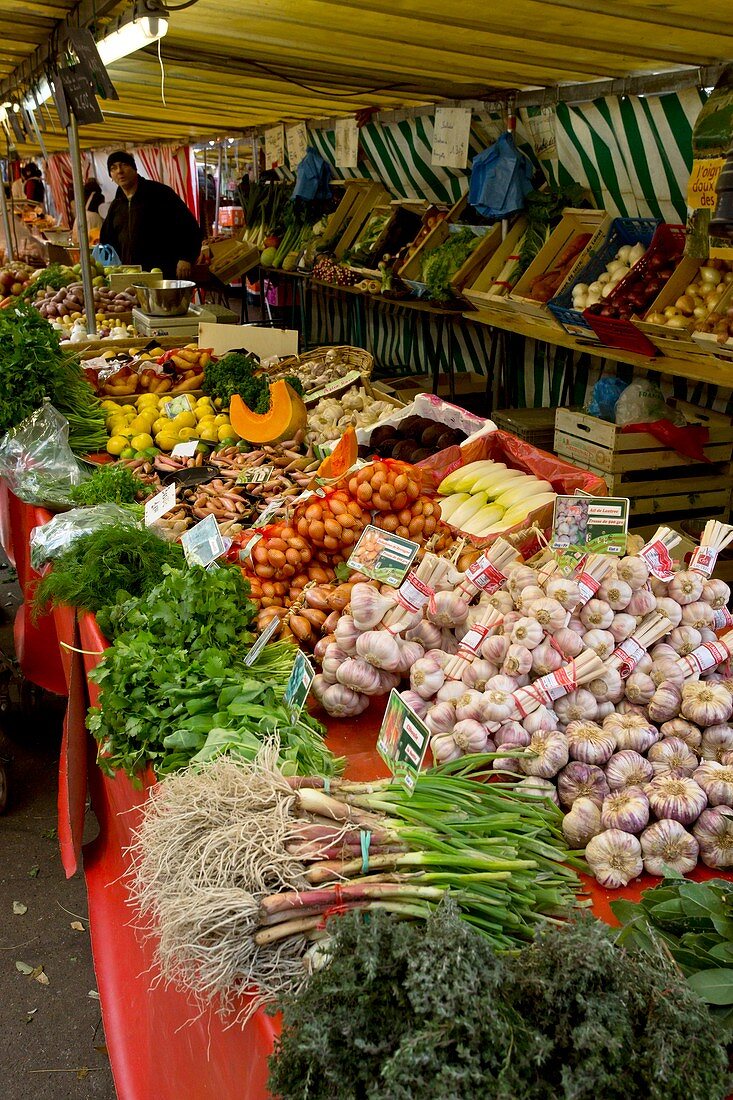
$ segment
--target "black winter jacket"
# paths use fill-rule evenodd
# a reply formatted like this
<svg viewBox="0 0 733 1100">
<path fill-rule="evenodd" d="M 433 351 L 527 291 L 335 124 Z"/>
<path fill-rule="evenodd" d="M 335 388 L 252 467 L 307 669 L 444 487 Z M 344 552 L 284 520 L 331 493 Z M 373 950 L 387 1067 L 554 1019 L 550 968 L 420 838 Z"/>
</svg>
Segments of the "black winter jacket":
<svg viewBox="0 0 733 1100">
<path fill-rule="evenodd" d="M 145 271 L 158 266 L 166 278 L 175 278 L 178 260 L 195 261 L 199 254 L 203 235 L 198 223 L 180 197 L 166 185 L 139 176 L 136 191 L 130 200 L 119 187 L 100 231 L 100 243 L 113 245 L 123 264 L 140 264 Z"/>
</svg>

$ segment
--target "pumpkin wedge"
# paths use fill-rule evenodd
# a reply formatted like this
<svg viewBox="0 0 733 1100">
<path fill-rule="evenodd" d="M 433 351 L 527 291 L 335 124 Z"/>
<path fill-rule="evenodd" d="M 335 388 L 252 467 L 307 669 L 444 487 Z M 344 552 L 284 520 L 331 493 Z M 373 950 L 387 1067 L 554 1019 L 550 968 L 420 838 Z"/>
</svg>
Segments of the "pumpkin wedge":
<svg viewBox="0 0 733 1100">
<path fill-rule="evenodd" d="M 318 468 L 318 475 L 326 479 L 339 478 L 343 476 L 349 471 L 356 461 L 358 456 L 358 445 L 355 428 L 349 425 L 331 454 L 326 457 Z"/>
<path fill-rule="evenodd" d="M 241 438 L 251 443 L 265 444 L 292 439 L 299 430 L 306 427 L 307 419 L 307 410 L 300 396 L 283 379 L 270 384 L 271 407 L 266 414 L 256 414 L 245 404 L 240 395 L 236 394 L 231 397 L 229 409 L 229 418 L 234 429 Z"/>
</svg>

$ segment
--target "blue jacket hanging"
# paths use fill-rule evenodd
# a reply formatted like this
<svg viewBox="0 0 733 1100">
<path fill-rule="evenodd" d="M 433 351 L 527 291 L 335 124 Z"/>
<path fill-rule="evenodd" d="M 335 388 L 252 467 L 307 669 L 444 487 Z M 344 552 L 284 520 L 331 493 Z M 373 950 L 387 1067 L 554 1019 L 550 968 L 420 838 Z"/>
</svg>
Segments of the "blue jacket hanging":
<svg viewBox="0 0 733 1100">
<path fill-rule="evenodd" d="M 331 197 L 330 181 L 332 173 L 331 166 L 313 146 L 308 146 L 306 153 L 296 170 L 296 184 L 292 194 L 292 201 L 299 198 L 305 201 L 319 200 L 324 201 Z"/>
<path fill-rule="evenodd" d="M 468 201 L 483 217 L 499 220 L 523 208 L 526 195 L 532 190 L 531 178 L 533 170 L 529 159 L 518 151 L 511 134 L 505 131 L 494 144 L 474 158 L 472 165 Z"/>
</svg>

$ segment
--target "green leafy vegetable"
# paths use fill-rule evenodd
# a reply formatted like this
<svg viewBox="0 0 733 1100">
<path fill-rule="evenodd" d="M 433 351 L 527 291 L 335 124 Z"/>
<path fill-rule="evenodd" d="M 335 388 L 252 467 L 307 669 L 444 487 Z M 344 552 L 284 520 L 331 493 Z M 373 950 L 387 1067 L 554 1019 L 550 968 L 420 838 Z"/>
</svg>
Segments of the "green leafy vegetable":
<svg viewBox="0 0 733 1100">
<path fill-rule="evenodd" d="M 266 413 L 270 406 L 269 384 L 265 376 L 255 373 L 260 370 L 258 360 L 254 356 L 242 351 L 233 351 L 216 361 L 207 365 L 203 388 L 210 396 L 219 398 L 227 405 L 234 394 L 239 394 L 249 409 L 258 414 Z"/>
<path fill-rule="evenodd" d="M 96 613 L 116 601 L 121 590 L 126 598 L 143 596 L 159 583 L 164 567 L 184 565 L 183 552 L 178 544 L 166 542 L 147 528 L 111 524 L 76 539 L 66 551 L 54 560 L 52 569 L 39 581 L 34 598 L 34 612 L 36 616 L 49 607 L 63 604 Z"/>
<path fill-rule="evenodd" d="M 143 482 L 124 463 L 101 465 L 87 480 L 70 490 L 70 498 L 75 504 L 88 506 L 103 503 L 130 504 L 135 503 L 141 498 L 148 496 L 154 492 L 153 487 Z"/>
<path fill-rule="evenodd" d="M 37 275 L 33 279 L 23 291 L 19 297 L 23 299 L 32 299 L 37 297 L 40 290 L 50 287 L 57 290 L 62 289 L 75 280 L 75 274 L 62 270 L 61 265 L 54 263 L 44 269 Z"/>
<path fill-rule="evenodd" d="M 41 406 L 46 396 L 69 422 L 69 444 L 75 453 L 88 453 L 103 449 L 107 441 L 102 407 L 84 376 L 78 361 L 62 351 L 58 334 L 46 320 L 30 305 L 23 303 L 0 311 L 0 432 L 4 432 L 20 423 Z"/>
<path fill-rule="evenodd" d="M 484 938 L 460 920 L 452 907 L 442 905 L 424 926 L 397 921 L 385 914 L 347 915 L 329 923 L 331 961 L 312 975 L 301 994 L 282 998 L 283 1029 L 270 1062 L 270 1092 L 284 1100 L 506 1100 L 723 1100 L 729 1086 L 726 1051 L 713 1030 L 707 1009 L 684 983 L 661 950 L 652 957 L 613 946 L 612 931 L 593 919 L 579 919 L 549 930 L 515 955 L 497 955 Z"/>
<path fill-rule="evenodd" d="M 480 241 L 470 228 L 464 228 L 455 233 L 451 233 L 446 241 L 427 255 L 422 266 L 422 280 L 427 285 L 429 298 L 438 301 L 445 301 L 451 298 L 452 294 L 450 283 L 453 277 Z"/>
</svg>

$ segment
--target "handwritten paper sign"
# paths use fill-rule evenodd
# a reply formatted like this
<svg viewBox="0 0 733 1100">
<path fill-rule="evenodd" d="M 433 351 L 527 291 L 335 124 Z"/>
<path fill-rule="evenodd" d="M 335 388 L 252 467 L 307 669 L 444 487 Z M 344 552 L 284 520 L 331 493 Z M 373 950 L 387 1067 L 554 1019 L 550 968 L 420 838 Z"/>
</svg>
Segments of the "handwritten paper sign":
<svg viewBox="0 0 733 1100">
<path fill-rule="evenodd" d="M 301 162 L 305 156 L 308 143 L 308 136 L 307 127 L 305 122 L 301 122 L 294 126 L 288 128 L 285 132 L 288 162 L 291 171 L 295 172 Z"/>
<path fill-rule="evenodd" d="M 173 481 L 157 494 L 146 501 L 144 507 L 144 521 L 146 526 L 149 526 L 156 522 L 164 515 L 174 507 L 176 503 L 176 483 Z"/>
<path fill-rule="evenodd" d="M 281 124 L 265 131 L 265 156 L 266 164 L 268 169 L 273 169 L 284 166 L 285 162 L 284 141 L 284 128 Z"/>
<path fill-rule="evenodd" d="M 335 130 L 335 160 L 336 166 L 344 168 L 356 168 L 358 163 L 359 132 L 356 120 L 352 119 L 340 119 L 336 121 Z"/>
<path fill-rule="evenodd" d="M 472 112 L 470 108 L 436 107 L 432 148 L 432 164 L 438 166 L 463 169 L 467 168 L 470 129 Z"/>
</svg>

